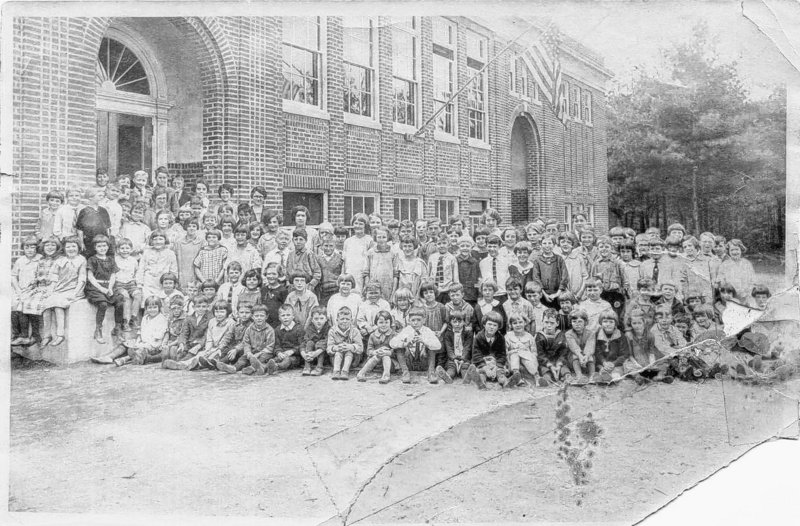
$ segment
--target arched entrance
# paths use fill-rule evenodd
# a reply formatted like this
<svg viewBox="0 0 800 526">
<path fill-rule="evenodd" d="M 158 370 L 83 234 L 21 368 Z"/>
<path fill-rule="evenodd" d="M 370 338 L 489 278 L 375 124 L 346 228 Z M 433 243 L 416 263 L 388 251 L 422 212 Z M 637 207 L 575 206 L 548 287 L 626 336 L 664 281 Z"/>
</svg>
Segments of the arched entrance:
<svg viewBox="0 0 800 526">
<path fill-rule="evenodd" d="M 534 122 L 528 114 L 520 114 L 514 119 L 511 135 L 511 166 L 510 189 L 512 223 L 525 223 L 531 221 L 540 211 L 536 200 L 541 198 L 540 178 L 541 148 L 538 133 Z"/>
</svg>

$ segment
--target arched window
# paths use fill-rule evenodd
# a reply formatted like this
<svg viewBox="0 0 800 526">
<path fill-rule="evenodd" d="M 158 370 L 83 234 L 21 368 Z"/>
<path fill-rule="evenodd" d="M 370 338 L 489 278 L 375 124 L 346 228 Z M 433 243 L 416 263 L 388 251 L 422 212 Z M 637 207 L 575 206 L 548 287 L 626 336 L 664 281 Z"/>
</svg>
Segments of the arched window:
<svg viewBox="0 0 800 526">
<path fill-rule="evenodd" d="M 144 95 L 150 95 L 150 84 L 143 64 L 133 51 L 120 42 L 106 36 L 102 41 L 98 51 L 96 77 L 98 85 L 105 89 L 122 91 Z"/>
</svg>

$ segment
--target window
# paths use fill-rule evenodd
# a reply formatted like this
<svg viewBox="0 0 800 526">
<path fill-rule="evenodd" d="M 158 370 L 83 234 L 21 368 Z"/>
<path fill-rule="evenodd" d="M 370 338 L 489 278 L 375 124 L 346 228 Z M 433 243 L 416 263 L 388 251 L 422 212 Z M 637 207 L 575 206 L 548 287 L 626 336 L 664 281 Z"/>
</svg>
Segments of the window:
<svg viewBox="0 0 800 526">
<path fill-rule="evenodd" d="M 486 129 L 487 125 L 486 110 L 486 72 L 482 72 L 476 77 L 467 90 L 469 130 L 469 137 L 481 141 L 488 142 Z M 488 39 L 472 32 L 467 33 L 467 65 L 470 78 L 478 73 L 486 64 L 488 52 Z"/>
<path fill-rule="evenodd" d="M 393 72 L 393 120 L 398 123 L 413 126 L 417 125 L 418 101 L 418 43 L 419 29 L 417 16 L 393 20 L 392 32 Z"/>
<path fill-rule="evenodd" d="M 313 192 L 283 191 L 283 207 L 284 225 L 290 225 L 294 224 L 291 214 L 292 208 L 299 205 L 303 205 L 309 209 L 309 216 L 307 220 L 307 224 L 312 225 L 317 225 L 321 223 L 325 220 L 325 194 L 320 192 L 312 193 Z"/>
<path fill-rule="evenodd" d="M 419 205 L 419 198 L 393 198 L 394 218 L 401 221 L 406 220 L 416 221 L 418 219 Z"/>
<path fill-rule="evenodd" d="M 455 25 L 442 18 L 433 18 L 433 85 L 434 111 L 438 111 L 450 98 L 454 92 L 456 63 L 455 59 L 456 41 L 456 30 Z M 450 102 L 436 118 L 436 129 L 448 134 L 455 135 L 454 110 L 454 103 Z"/>
<path fill-rule="evenodd" d="M 344 95 L 344 111 L 367 117 L 373 117 L 375 104 L 374 33 L 373 21 L 366 17 L 343 17 L 344 32 L 343 36 L 344 44 L 344 72 L 345 76 Z"/>
<path fill-rule="evenodd" d="M 350 224 L 351 220 L 356 213 L 363 213 L 369 215 L 375 212 L 376 208 L 376 196 L 358 195 L 344 195 L 344 217 L 345 223 Z"/>
<path fill-rule="evenodd" d="M 102 39 L 98 53 L 97 72 L 96 79 L 100 86 L 116 90 L 146 95 L 150 95 L 150 87 L 146 72 L 142 63 L 130 49 L 118 41 L 107 37 Z"/>
<path fill-rule="evenodd" d="M 570 99 L 569 112 L 570 116 L 574 118 L 579 120 L 581 117 L 580 111 L 581 99 L 581 89 L 577 86 L 573 86 L 570 95 Z"/>
<path fill-rule="evenodd" d="M 283 61 L 282 65 L 283 81 L 282 95 L 283 99 L 321 107 L 322 103 L 321 89 L 322 77 L 322 48 L 321 17 L 283 17 Z"/>
<path fill-rule="evenodd" d="M 489 206 L 489 200 L 469 200 L 469 218 L 470 224 L 473 230 L 480 223 L 480 219 L 484 212 Z"/>
<path fill-rule="evenodd" d="M 520 56 L 516 55 L 512 55 L 511 70 L 511 91 L 523 97 L 530 97 L 529 87 L 528 72 L 527 66 Z"/>
<path fill-rule="evenodd" d="M 441 220 L 443 224 L 447 224 L 450 217 L 454 216 L 457 212 L 457 201 L 453 199 L 435 199 L 435 217 Z"/>
<path fill-rule="evenodd" d="M 584 122 L 588 124 L 592 124 L 592 98 L 590 90 L 584 90 L 582 94 L 582 114 Z"/>
</svg>

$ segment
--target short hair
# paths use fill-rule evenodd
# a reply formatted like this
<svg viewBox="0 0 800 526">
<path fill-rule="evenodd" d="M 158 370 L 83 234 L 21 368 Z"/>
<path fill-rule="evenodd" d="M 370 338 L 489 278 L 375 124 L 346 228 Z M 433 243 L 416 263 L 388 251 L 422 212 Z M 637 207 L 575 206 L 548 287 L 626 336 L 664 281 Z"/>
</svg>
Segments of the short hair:
<svg viewBox="0 0 800 526">
<path fill-rule="evenodd" d="M 313 307 L 309 313 L 309 318 L 313 318 L 313 316 L 318 315 L 322 315 L 322 316 L 327 318 L 327 313 L 326 308 L 318 305 L 314 307 Z"/>
<path fill-rule="evenodd" d="M 105 243 L 110 246 L 110 240 L 108 236 L 100 234 L 95 236 L 92 241 L 92 244 L 95 248 L 98 244 L 102 243 Z"/>
<path fill-rule="evenodd" d="M 29 246 L 33 246 L 38 249 L 39 241 L 38 236 L 30 234 L 26 236 L 21 240 L 20 247 L 24 250 L 25 247 Z"/>
<path fill-rule="evenodd" d="M 306 240 L 308 239 L 308 234 L 305 228 L 295 228 L 292 234 L 292 239 L 299 238 Z"/>
<path fill-rule="evenodd" d="M 226 311 L 226 315 L 231 315 L 231 305 L 227 301 L 223 299 L 219 299 L 214 302 L 212 306 L 212 312 L 213 312 L 219 309 L 223 309 Z"/>
<path fill-rule="evenodd" d="M 251 199 L 256 193 L 262 194 L 261 195 L 265 197 L 269 194 L 268 193 L 264 186 L 256 186 L 251 189 L 250 194 Z"/>
<path fill-rule="evenodd" d="M 195 305 L 196 306 L 202 303 L 209 305 L 211 304 L 211 300 L 205 296 L 201 294 L 197 294 L 192 300 Z"/>
<path fill-rule="evenodd" d="M 194 186 L 195 193 L 199 185 L 204 185 L 209 190 L 210 186 L 207 181 L 201 178 L 195 181 Z"/>
<path fill-rule="evenodd" d="M 252 313 L 254 306 L 253 304 L 246 302 L 242 302 L 237 304 L 237 311 L 241 311 L 242 309 L 246 309 L 251 311 L 251 313 Z"/>
<path fill-rule="evenodd" d="M 655 287 L 655 281 L 650 278 L 640 278 L 637 282 L 636 287 L 637 285 L 637 290 L 643 290 L 653 288 Z"/>
<path fill-rule="evenodd" d="M 522 282 L 517 278 L 513 276 L 507 279 L 505 283 L 505 288 L 506 290 L 510 290 L 515 288 L 519 288 L 521 290 L 523 287 Z"/>
<path fill-rule="evenodd" d="M 246 224 L 238 224 L 234 229 L 234 235 L 241 233 L 248 235 L 250 234 L 250 225 Z"/>
<path fill-rule="evenodd" d="M 566 291 L 560 295 L 558 299 L 560 303 L 564 303 L 562 302 L 567 301 L 573 304 L 577 304 L 578 302 L 575 296 L 569 291 Z"/>
<path fill-rule="evenodd" d="M 673 281 L 665 280 L 660 283 L 659 288 L 659 289 L 663 290 L 665 286 L 666 287 L 671 287 L 676 290 L 678 290 L 678 284 Z"/>
<path fill-rule="evenodd" d="M 390 324 L 394 321 L 392 316 L 389 311 L 384 310 L 380 310 L 377 314 L 375 320 L 383 319 L 387 320 Z"/>
<path fill-rule="evenodd" d="M 542 319 L 553 319 L 558 320 L 558 313 L 555 309 L 551 308 L 546 308 L 548 309 L 545 309 L 542 315 Z"/>
<path fill-rule="evenodd" d="M 310 215 L 309 209 L 306 206 L 302 205 L 296 205 L 291 209 L 290 213 L 290 217 L 295 221 L 297 213 L 301 212 L 305 213 L 307 219 Z"/>
<path fill-rule="evenodd" d="M 174 295 L 170 298 L 169 303 L 169 307 L 175 306 L 179 306 L 182 308 L 185 302 L 185 298 L 181 295 Z"/>
<path fill-rule="evenodd" d="M 199 228 L 199 220 L 195 217 L 190 217 L 184 221 L 184 228 L 188 227 L 189 225 L 193 225 Z"/>
<path fill-rule="evenodd" d="M 200 286 L 201 291 L 205 289 L 212 288 L 216 291 L 218 290 L 219 286 L 215 280 L 211 279 L 207 279 L 202 282 Z"/>
<path fill-rule="evenodd" d="M 490 234 L 487 238 L 486 243 L 488 245 L 492 244 L 494 245 L 498 245 L 498 246 L 502 244 L 500 237 L 494 234 Z"/>
<path fill-rule="evenodd" d="M 226 273 L 231 271 L 232 270 L 238 270 L 240 273 L 243 269 L 243 268 L 240 262 L 235 260 L 228 263 L 226 270 Z"/>
<path fill-rule="evenodd" d="M 443 243 L 449 245 L 449 238 L 447 234 L 443 232 L 444 233 L 440 233 L 436 240 L 436 244 Z"/>
<path fill-rule="evenodd" d="M 352 318 L 352 311 L 349 307 L 346 306 L 340 307 L 336 313 L 336 318 L 337 320 L 342 317 L 345 316 Z"/>
<path fill-rule="evenodd" d="M 584 322 L 588 323 L 589 317 L 587 311 L 581 308 L 577 308 L 571 312 L 569 317 L 573 320 L 574 320 L 579 318 L 584 320 Z"/>
<path fill-rule="evenodd" d="M 167 215 L 169 219 L 171 222 L 173 218 L 173 213 L 169 210 L 163 209 L 157 211 L 155 216 L 157 221 L 161 216 Z"/>
<path fill-rule="evenodd" d="M 665 245 L 668 247 L 681 247 L 682 240 L 676 236 L 672 234 L 671 234 L 669 235 L 668 235 L 665 241 Z"/>
<path fill-rule="evenodd" d="M 370 282 L 366 284 L 363 288 L 364 293 L 377 291 L 380 292 L 381 290 L 381 286 L 380 282 L 376 281 L 370 281 Z"/>
<path fill-rule="evenodd" d="M 490 279 L 486 279 L 480 283 L 480 288 L 482 291 L 484 287 L 489 287 L 493 289 L 493 292 L 496 292 L 500 289 L 495 281 Z"/>
<path fill-rule="evenodd" d="M 511 327 L 515 322 L 520 321 L 524 323 L 525 324 L 527 324 L 529 320 L 525 319 L 527 318 L 521 314 L 517 313 L 513 313 L 515 314 L 511 314 L 508 318 L 508 326 Z"/>
<path fill-rule="evenodd" d="M 150 235 L 148 239 L 148 244 L 152 245 L 153 242 L 155 238 L 159 237 L 163 238 L 166 243 L 167 239 L 167 234 L 159 230 L 154 230 Z"/>
<path fill-rule="evenodd" d="M 667 227 L 667 234 L 669 235 L 671 232 L 676 230 L 681 232 L 683 234 L 687 233 L 685 228 L 682 224 L 678 223 L 673 223 Z"/>
<path fill-rule="evenodd" d="M 672 316 L 672 310 L 669 305 L 663 304 L 659 304 L 654 310 L 654 316 L 658 314 L 665 314 L 669 316 Z"/>
<path fill-rule="evenodd" d="M 746 248 L 740 239 L 738 239 L 734 238 L 727 242 L 727 247 L 728 253 L 730 253 L 730 249 L 733 245 L 734 246 L 738 247 L 741 251 L 743 256 L 745 254 L 747 250 Z"/>
<path fill-rule="evenodd" d="M 176 285 L 179 283 L 179 279 L 176 273 L 172 272 L 167 272 L 163 274 L 162 274 L 160 278 L 159 277 L 159 282 L 163 287 L 163 285 L 166 280 L 172 280 Z"/>
<path fill-rule="evenodd" d="M 279 314 L 282 313 L 290 313 L 294 314 L 294 309 L 291 305 L 287 304 L 282 304 L 279 308 L 278 310 Z M 348 307 L 342 307 L 344 308 L 342 309 L 346 308 Z"/>
<path fill-rule="evenodd" d="M 449 288 L 449 293 L 459 292 L 463 292 L 464 290 L 464 286 L 460 283 L 453 283 Z"/>
<path fill-rule="evenodd" d="M 513 232 L 516 238 L 517 234 L 516 228 L 510 226 L 505 228 L 504 228 L 502 232 L 501 233 L 501 240 L 505 240 L 507 235 L 509 232 Z"/>
<path fill-rule="evenodd" d="M 389 229 L 399 229 L 401 224 L 397 219 L 392 218 L 386 223 L 386 227 Z"/>
<path fill-rule="evenodd" d="M 218 240 L 222 238 L 222 235 L 220 231 L 216 229 L 210 229 L 208 230 L 207 230 L 204 236 L 207 240 L 209 236 L 216 236 Z"/>
<path fill-rule="evenodd" d="M 61 192 L 57 190 L 50 190 L 47 194 L 45 198 L 46 202 L 47 201 L 51 199 L 58 199 L 63 203 L 65 199 L 64 194 Z"/>
<path fill-rule="evenodd" d="M 705 316 L 710 319 L 714 319 L 714 311 L 711 305 L 706 304 L 702 304 L 695 308 L 692 314 L 693 317 L 696 318 L 699 316 Z"/>
<path fill-rule="evenodd" d="M 542 286 L 538 283 L 534 281 L 528 281 L 525 285 L 525 292 L 540 292 L 543 290 Z"/>
<path fill-rule="evenodd" d="M 413 306 L 409 311 L 407 315 L 408 318 L 417 317 L 425 318 L 426 316 L 426 312 L 424 308 L 417 306 Z"/>
<path fill-rule="evenodd" d="M 375 235 L 379 232 L 385 232 L 388 240 L 391 236 L 388 227 L 381 225 L 374 228 L 371 233 L 374 239 Z"/>
<path fill-rule="evenodd" d="M 235 195 L 235 190 L 234 186 L 228 183 L 223 183 L 219 185 L 217 192 L 219 197 L 221 197 L 221 192 L 224 190 L 228 191 L 231 196 Z"/>
<path fill-rule="evenodd" d="M 599 247 L 602 243 L 603 244 L 613 245 L 613 243 L 610 237 L 611 236 L 607 236 L 603 235 L 605 236 L 601 236 L 596 239 L 596 243 Z"/>
<path fill-rule="evenodd" d="M 248 234 L 251 234 L 253 230 L 258 229 L 263 236 L 264 230 L 264 228 L 261 223 L 257 222 L 258 221 L 254 221 L 246 225 L 241 225 L 239 226 L 247 228 Z M 238 229 L 240 227 L 237 227 L 237 231 Z"/>
<path fill-rule="evenodd" d="M 437 291 L 437 287 L 435 283 L 431 281 L 426 281 L 419 287 L 419 295 L 421 298 L 424 297 L 424 293 L 428 291 L 433 291 L 435 295 Z"/>
<path fill-rule="evenodd" d="M 334 228 L 334 236 L 347 236 L 349 235 L 349 231 L 344 227 L 340 225 Z"/>
<path fill-rule="evenodd" d="M 626 239 L 622 241 L 618 247 L 618 251 L 628 250 L 629 251 L 633 252 L 635 248 L 634 242 L 630 239 Z"/>
<path fill-rule="evenodd" d="M 349 282 L 354 287 L 356 286 L 356 282 L 355 277 L 351 274 L 342 274 L 336 279 L 337 285 L 341 285 L 344 282 Z"/>
<path fill-rule="evenodd" d="M 649 246 L 652 247 L 659 247 L 663 248 L 665 246 L 665 242 L 660 237 L 656 236 L 650 236 L 649 242 Z"/>
<path fill-rule="evenodd" d="M 649 245 L 650 241 L 650 236 L 647 234 L 641 233 L 643 234 L 637 234 L 634 239 L 636 244 L 645 244 Z"/>
<path fill-rule="evenodd" d="M 252 207 L 248 204 L 250 203 L 239 203 L 237 207 L 237 215 L 241 216 L 246 214 L 250 214 L 253 212 Z"/>
<path fill-rule="evenodd" d="M 356 222 L 361 222 L 364 224 L 365 230 L 369 230 L 369 222 L 368 217 L 366 214 L 362 213 L 357 213 L 352 217 L 351 222 L 351 226 L 354 226 Z"/>
<path fill-rule="evenodd" d="M 163 302 L 162 302 L 161 298 L 157 297 L 158 296 L 151 295 L 145 299 L 144 306 L 146 308 L 154 305 L 158 306 L 159 310 L 161 310 L 163 306 Z"/>
<path fill-rule="evenodd" d="M 556 236 L 552 234 L 546 233 L 542 236 L 541 241 L 543 241 L 549 239 L 553 244 L 554 246 L 556 243 Z"/>
<path fill-rule="evenodd" d="M 689 243 L 697 249 L 699 250 L 700 248 L 700 242 L 696 237 L 689 235 L 691 236 L 685 237 L 683 238 L 682 242 L 683 244 L 688 243 Z"/>
<path fill-rule="evenodd" d="M 147 203 L 141 200 L 138 200 L 133 203 L 131 211 L 140 211 L 144 212 L 148 209 Z"/>
<path fill-rule="evenodd" d="M 293 283 L 295 279 L 303 279 L 307 284 L 310 280 L 309 275 L 304 272 L 298 271 L 292 273 L 289 277 L 289 281 Z"/>
<path fill-rule="evenodd" d="M 491 233 L 488 228 L 484 225 L 481 225 L 477 227 L 476 228 L 474 232 L 474 237 L 476 238 L 480 236 L 488 237 Z"/>
<path fill-rule="evenodd" d="M 232 229 L 235 229 L 236 225 L 236 221 L 231 216 L 223 215 L 219 220 L 217 226 L 220 230 L 225 225 L 230 225 Z"/>
<path fill-rule="evenodd" d="M 415 249 L 418 247 L 418 242 L 416 238 L 409 235 L 406 235 L 401 238 L 400 243 L 401 247 L 405 244 L 412 244 Z"/>
<path fill-rule="evenodd" d="M 167 192 L 166 188 L 157 186 L 153 189 L 152 194 L 152 198 L 155 202 L 155 198 L 164 195 L 162 196 L 167 196 Z"/>
<path fill-rule="evenodd" d="M 767 297 L 771 297 L 771 293 L 768 287 L 759 284 L 754 286 L 752 290 L 751 295 L 754 299 L 758 295 L 766 295 Z"/>
<path fill-rule="evenodd" d="M 133 248 L 133 244 L 132 240 L 126 237 L 123 237 L 118 240 L 117 240 L 116 244 L 117 248 L 119 248 L 124 245 L 126 245 L 132 248 Z"/>
<path fill-rule="evenodd" d="M 279 275 L 282 271 L 282 267 L 279 262 L 274 262 L 274 261 L 269 263 L 264 267 L 263 271 L 265 272 L 270 269 L 275 268 Z"/>
<path fill-rule="evenodd" d="M 597 277 L 591 276 L 586 279 L 584 283 L 586 288 L 591 287 L 602 287 L 602 283 L 601 282 Z"/>
<path fill-rule="evenodd" d="M 625 232 L 623 227 L 617 226 L 613 227 L 609 230 L 609 237 L 614 237 L 618 236 L 623 237 L 625 236 Z"/>
<path fill-rule="evenodd" d="M 559 234 L 558 239 L 559 242 L 563 240 L 569 241 L 575 248 L 579 243 L 577 236 L 572 232 L 566 231 Z"/>
<path fill-rule="evenodd" d="M 619 321 L 618 316 L 615 311 L 610 309 L 606 309 L 599 314 L 598 321 L 600 323 L 607 320 L 612 320 L 616 323 Z"/>
<path fill-rule="evenodd" d="M 260 272 L 255 269 L 250 269 L 245 272 L 240 281 L 243 286 L 246 286 L 246 280 L 251 279 L 249 278 L 256 277 L 258 285 L 256 287 L 261 288 L 263 284 L 263 279 Z"/>
<path fill-rule="evenodd" d="M 687 327 L 689 325 L 691 320 L 690 319 L 685 313 L 677 313 L 673 318 L 673 324 L 683 323 L 687 324 Z"/>
<path fill-rule="evenodd" d="M 460 310 L 455 310 L 450 312 L 449 316 L 449 320 L 452 322 L 454 320 L 458 320 L 465 321 L 466 317 L 464 311 Z"/>
<path fill-rule="evenodd" d="M 252 313 L 254 314 L 257 312 L 262 312 L 266 315 L 268 316 L 268 310 L 266 306 L 262 304 L 257 304 L 252 307 Z"/>
<path fill-rule="evenodd" d="M 715 235 L 711 232 L 706 231 L 700 234 L 699 238 L 702 242 L 703 239 L 710 239 L 712 242 L 715 241 Z"/>
<path fill-rule="evenodd" d="M 402 299 L 412 302 L 414 298 L 413 293 L 409 288 L 405 287 L 400 287 L 393 293 L 392 298 L 392 303 L 397 306 L 397 300 Z"/>
<path fill-rule="evenodd" d="M 481 220 L 485 225 L 485 218 L 492 218 L 496 220 L 498 225 L 502 222 L 502 218 L 499 212 L 495 209 L 491 208 L 486 208 L 481 216 Z"/>
<path fill-rule="evenodd" d="M 527 252 L 529 255 L 532 251 L 532 247 L 531 244 L 527 241 L 521 241 L 517 243 L 516 243 L 512 251 L 516 254 L 518 252 Z"/>
<path fill-rule="evenodd" d="M 501 315 L 493 310 L 483 316 L 482 320 L 482 324 L 485 326 L 488 322 L 493 322 L 498 325 L 498 327 L 502 326 L 503 322 Z"/>
</svg>

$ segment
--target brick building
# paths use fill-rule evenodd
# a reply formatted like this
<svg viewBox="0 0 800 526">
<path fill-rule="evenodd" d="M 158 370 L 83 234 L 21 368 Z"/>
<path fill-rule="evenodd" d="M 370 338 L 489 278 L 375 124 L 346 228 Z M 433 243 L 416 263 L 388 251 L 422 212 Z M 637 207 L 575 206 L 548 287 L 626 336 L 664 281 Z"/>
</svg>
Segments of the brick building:
<svg viewBox="0 0 800 526">
<path fill-rule="evenodd" d="M 488 205 L 498 209 L 506 221 L 523 222 L 539 215 L 562 219 L 584 209 L 599 228 L 607 227 L 605 84 L 610 75 L 597 55 L 567 38 L 560 49 L 571 119 L 565 129 L 556 119 L 529 74 L 530 55 L 524 52 L 543 31 L 535 26 L 502 55 L 414 140 L 408 139 L 458 87 L 465 83 L 528 25 L 527 20 L 425 17 L 400 19 L 323 17 L 17 18 L 13 20 L 14 168 L 17 184 L 14 200 L 14 238 L 32 230 L 48 189 L 92 185 L 96 168 L 105 166 L 111 175 L 164 166 L 191 179 L 204 176 L 213 186 L 228 181 L 240 189 L 237 199 L 246 200 L 246 191 L 258 183 L 269 190 L 268 206 L 289 209 L 300 202 L 311 208 L 313 221 L 343 222 L 356 212 L 378 210 L 387 217 L 410 218 L 458 213 L 477 215 Z"/>
</svg>

